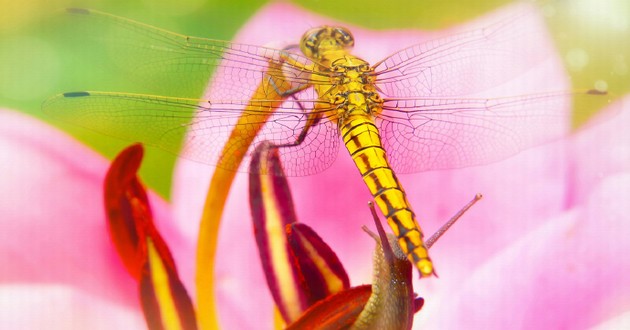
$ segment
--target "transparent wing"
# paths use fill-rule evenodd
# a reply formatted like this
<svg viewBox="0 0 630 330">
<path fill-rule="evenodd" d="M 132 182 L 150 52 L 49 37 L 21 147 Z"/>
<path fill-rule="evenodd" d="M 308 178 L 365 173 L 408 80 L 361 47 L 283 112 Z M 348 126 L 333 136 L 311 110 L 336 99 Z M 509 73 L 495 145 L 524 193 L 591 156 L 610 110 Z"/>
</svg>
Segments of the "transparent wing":
<svg viewBox="0 0 630 330">
<path fill-rule="evenodd" d="M 270 61 L 281 62 L 288 53 L 299 66 L 307 67 L 312 62 L 304 56 L 290 51 L 182 35 L 128 19 L 93 10 L 83 9 L 68 9 L 75 25 L 81 31 L 79 43 L 92 39 L 102 39 L 107 51 L 120 67 L 130 71 L 132 79 L 139 82 L 141 90 L 137 92 L 170 96 L 199 98 L 215 70 L 220 66 L 232 83 L 222 89 L 221 99 L 244 100 L 249 98 L 264 76 Z M 282 72 L 270 73 L 274 75 L 282 75 L 281 79 L 292 84 L 304 84 L 308 76 L 303 68 L 299 69 L 293 66 L 285 65 Z M 316 75 L 320 72 L 307 72 Z"/>
<path fill-rule="evenodd" d="M 77 92 L 57 95 L 43 103 L 43 110 L 52 117 L 128 141 L 138 141 L 159 147 L 192 160 L 232 170 L 247 171 L 247 165 L 254 149 L 261 142 L 268 141 L 276 145 L 286 145 L 294 143 L 304 128 L 307 118 L 307 112 L 313 113 L 312 109 L 316 101 L 287 100 L 275 112 L 267 112 L 276 101 L 261 99 L 255 100 L 258 110 L 244 111 L 247 101 L 225 101 L 192 99 L 124 93 L 90 92 Z M 326 118 L 310 129 L 305 141 L 297 146 L 279 148 L 282 163 L 287 175 L 292 176 L 310 175 L 322 171 L 331 165 L 338 153 L 339 139 L 337 129 L 330 118 Z M 230 160 L 244 152 L 245 158 L 243 163 L 236 163 Z M 247 123 L 236 124 L 240 117 L 247 117 Z M 251 145 L 245 143 L 248 137 L 256 135 Z M 255 129 L 256 125 L 264 125 L 257 136 Z M 229 138 L 235 126 L 239 134 Z M 224 146 L 227 152 L 221 157 Z"/>
<path fill-rule="evenodd" d="M 478 92 L 505 82 L 532 67 L 537 63 L 546 59 L 547 54 L 538 50 L 549 43 L 548 34 L 540 17 L 531 9 L 523 9 L 519 14 L 506 17 L 497 18 L 496 22 L 409 47 L 396 52 L 375 65 L 376 83 L 386 97 L 416 98 L 430 97 L 463 96 Z"/>
<path fill-rule="evenodd" d="M 524 149 L 559 137 L 567 130 L 569 123 L 562 109 L 567 109 L 576 93 L 566 92 L 552 92 L 504 98 L 472 98 L 468 99 L 440 98 L 404 99 L 386 100 L 382 114 L 377 119 L 383 142 L 393 168 L 398 172 L 409 173 L 435 169 L 455 168 L 483 164 L 503 159 Z"/>
<path fill-rule="evenodd" d="M 232 170 L 248 170 L 245 166 L 229 162 L 230 154 L 221 157 L 221 152 L 234 128 L 244 135 L 232 137 L 225 149 L 233 155 L 245 152 L 247 162 L 252 148 L 265 139 L 277 145 L 293 144 L 306 123 L 306 112 L 312 112 L 314 95 L 312 88 L 296 94 L 268 118 L 262 119 L 259 112 L 243 112 L 244 108 L 252 98 L 263 81 L 275 81 L 268 85 L 264 95 L 319 83 L 311 77 L 327 73 L 310 71 L 311 61 L 304 56 L 289 51 L 182 35 L 114 15 L 87 9 L 68 9 L 82 33 L 81 39 L 102 39 L 119 65 L 132 71 L 133 79 L 141 81 L 140 91 L 144 94 L 93 92 L 66 93 L 48 100 L 42 107 L 51 116 L 108 135 L 131 141 L 138 141 L 157 146 L 186 158 Z M 306 139 L 298 146 L 281 148 L 280 155 L 287 175 L 306 175 L 319 172 L 331 165 L 337 154 L 339 140 L 335 125 L 325 119 L 310 129 Z M 243 144 L 247 136 L 262 120 L 267 120 L 251 146 Z M 259 95 L 255 99 L 258 104 L 270 106 L 273 102 Z M 254 118 L 247 124 L 236 125 L 240 116 Z M 210 93 L 199 99 L 210 80 L 213 84 Z M 292 64 L 285 63 L 290 55 Z"/>
<path fill-rule="evenodd" d="M 566 86 L 562 70 L 555 61 L 554 50 L 544 23 L 534 7 L 524 6 L 513 15 L 498 14 L 492 23 L 409 47 L 395 53 L 375 65 L 375 80 L 385 99 L 383 112 L 376 118 L 390 162 L 396 171 L 406 173 L 435 169 L 457 168 L 488 163 L 503 159 L 524 149 L 564 136 L 569 129 L 568 113 L 574 97 L 581 93 L 565 92 L 541 92 L 548 88 L 560 89 Z"/>
</svg>

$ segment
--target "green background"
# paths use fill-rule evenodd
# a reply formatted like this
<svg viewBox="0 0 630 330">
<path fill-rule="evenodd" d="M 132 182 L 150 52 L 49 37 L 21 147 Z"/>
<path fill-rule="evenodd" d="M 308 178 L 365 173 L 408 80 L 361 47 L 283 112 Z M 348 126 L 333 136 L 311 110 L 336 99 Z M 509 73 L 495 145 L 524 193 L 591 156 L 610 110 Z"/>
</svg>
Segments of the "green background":
<svg viewBox="0 0 630 330">
<path fill-rule="evenodd" d="M 0 0 L 0 107 L 13 109 L 35 116 L 63 129 L 110 158 L 128 143 L 57 122 L 51 122 L 40 110 L 41 102 L 56 93 L 88 89 L 124 91 L 133 87 L 104 54 L 103 49 L 93 43 L 87 48 L 83 47 L 81 57 L 76 56 L 82 31 L 74 29 L 63 21 L 63 7 L 79 7 L 97 9 L 187 35 L 230 40 L 237 31 L 267 1 L 213 1 L 193 0 L 171 1 L 28 1 L 24 2 Z M 576 89 L 592 88 L 605 82 L 617 98 L 630 90 L 630 0 L 575 0 L 536 2 L 546 16 L 548 24 Z M 472 18 L 512 1 L 498 0 L 474 1 L 407 0 L 369 1 L 364 0 L 320 1 L 293 1 L 309 10 L 355 24 L 376 29 L 405 28 L 438 29 Z M 175 160 L 174 155 L 149 147 L 142 171 L 143 179 L 163 196 L 169 197 L 172 168 Z M 576 127 L 604 105 L 600 100 L 590 104 L 577 104 L 576 109 Z"/>
</svg>

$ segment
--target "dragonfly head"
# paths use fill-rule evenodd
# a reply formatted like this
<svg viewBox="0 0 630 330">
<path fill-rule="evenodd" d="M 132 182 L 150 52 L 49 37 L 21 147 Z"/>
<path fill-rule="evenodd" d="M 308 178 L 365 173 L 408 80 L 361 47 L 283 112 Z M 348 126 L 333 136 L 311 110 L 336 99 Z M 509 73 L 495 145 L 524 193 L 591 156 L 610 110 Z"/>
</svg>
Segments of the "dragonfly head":
<svg viewBox="0 0 630 330">
<path fill-rule="evenodd" d="M 341 27 L 322 26 L 308 30 L 303 36 L 300 43 L 300 49 L 306 56 L 312 59 L 320 59 L 324 52 L 337 50 L 350 50 L 354 45 L 354 38 L 350 31 L 345 28 Z"/>
</svg>

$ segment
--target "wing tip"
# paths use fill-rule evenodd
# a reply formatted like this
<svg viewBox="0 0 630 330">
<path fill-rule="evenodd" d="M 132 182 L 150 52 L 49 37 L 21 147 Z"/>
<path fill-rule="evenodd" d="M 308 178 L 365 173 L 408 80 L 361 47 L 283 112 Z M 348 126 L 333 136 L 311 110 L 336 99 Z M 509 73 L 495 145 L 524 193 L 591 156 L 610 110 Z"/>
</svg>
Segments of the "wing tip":
<svg viewBox="0 0 630 330">
<path fill-rule="evenodd" d="M 67 98 L 78 97 L 83 97 L 92 95 L 89 92 L 85 91 L 80 91 L 78 92 L 67 92 L 62 94 L 62 96 Z"/>
<path fill-rule="evenodd" d="M 605 90 L 597 89 L 590 89 L 586 91 L 586 94 L 591 95 L 609 95 L 609 92 Z"/>
<path fill-rule="evenodd" d="M 91 14 L 91 11 L 88 9 L 82 8 L 78 8 L 72 7 L 70 8 L 66 8 L 66 12 L 72 14 L 76 14 L 87 15 Z"/>
</svg>

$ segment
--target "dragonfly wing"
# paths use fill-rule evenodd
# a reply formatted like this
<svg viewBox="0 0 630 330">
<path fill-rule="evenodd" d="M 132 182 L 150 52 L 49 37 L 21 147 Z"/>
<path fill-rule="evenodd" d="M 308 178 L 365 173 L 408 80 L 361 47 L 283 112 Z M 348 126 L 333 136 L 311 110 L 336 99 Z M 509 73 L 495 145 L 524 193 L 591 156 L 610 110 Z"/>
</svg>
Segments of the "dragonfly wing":
<svg viewBox="0 0 630 330">
<path fill-rule="evenodd" d="M 267 73 L 270 60 L 280 62 L 289 53 L 294 62 L 306 67 L 312 62 L 305 57 L 293 52 L 264 47 L 182 35 L 128 19 L 93 10 L 83 9 L 69 9 L 68 11 L 75 20 L 71 20 L 82 32 L 77 43 L 83 44 L 89 39 L 100 39 L 109 57 L 121 68 L 129 72 L 129 77 L 138 83 L 140 89 L 129 91 L 160 95 L 199 98 L 210 80 L 210 76 L 221 66 L 225 75 L 230 75 L 232 83 L 223 87 L 221 100 L 248 100 L 263 78 L 270 74 L 291 84 L 305 84 L 305 69 L 284 64 L 282 71 Z"/>
<path fill-rule="evenodd" d="M 264 125 L 251 145 L 243 143 L 247 139 L 242 135 L 229 138 L 233 128 L 246 133 L 261 122 L 255 121 L 235 127 L 240 117 L 259 118 L 260 112 L 243 112 L 244 108 L 254 96 L 259 104 L 270 103 L 264 98 L 277 98 L 277 91 L 294 89 L 306 84 L 318 84 L 309 78 L 324 73 L 308 71 L 312 62 L 302 55 L 285 50 L 186 36 L 106 13 L 85 9 L 68 9 L 73 17 L 82 22 L 80 43 L 88 36 L 92 39 L 105 39 L 103 43 L 113 59 L 124 69 L 129 70 L 132 79 L 140 82 L 139 94 L 94 92 L 66 93 L 53 98 L 44 104 L 44 110 L 54 117 L 109 135 L 131 141 L 138 141 L 157 146 L 186 158 L 232 170 L 242 170 L 240 163 L 224 161 L 229 155 L 220 159 L 224 144 L 228 143 L 226 150 L 236 153 L 244 153 L 248 158 L 254 147 L 264 139 L 278 145 L 293 143 L 306 123 L 305 109 L 312 109 L 313 103 L 304 98 L 312 98 L 312 89 L 301 92 L 285 103 L 265 120 Z M 338 141 L 334 125 L 324 122 L 314 126 L 304 142 L 298 146 L 279 150 L 288 175 L 305 175 L 321 171 L 333 162 Z M 273 80 L 262 93 L 258 86 Z M 290 55 L 292 65 L 286 61 Z"/>
<path fill-rule="evenodd" d="M 279 148 L 279 154 L 282 166 L 287 176 L 303 176 L 316 174 L 325 170 L 331 166 L 336 159 L 339 152 L 340 139 L 337 126 L 332 120 L 323 119 L 318 123 L 310 127 L 309 132 L 302 143 L 294 146 Z M 272 121 L 266 124 L 275 128 L 272 130 L 264 130 L 265 133 L 255 140 L 256 145 L 265 140 L 275 140 L 267 138 L 268 132 L 285 132 L 289 131 L 296 134 L 281 139 L 294 141 L 304 127 L 306 116 L 300 117 L 299 123 L 295 122 L 289 130 L 286 126 L 295 121 L 287 121 L 285 117 L 288 115 L 280 113 L 273 116 Z M 249 148 L 252 152 L 255 149 Z"/>
<path fill-rule="evenodd" d="M 393 168 L 398 172 L 407 173 L 438 169 L 456 168 L 484 164 L 503 159 L 524 149 L 562 136 L 568 130 L 569 122 L 563 109 L 568 109 L 575 94 L 570 92 L 552 92 L 513 97 L 499 98 L 476 98 L 464 99 L 442 98 L 407 99 L 386 100 L 382 114 L 376 120 L 383 139 L 383 144 Z"/>
<path fill-rule="evenodd" d="M 540 50 L 550 46 L 550 39 L 542 19 L 531 6 L 525 6 L 508 15 L 500 14 L 494 19 L 495 23 L 478 26 L 467 31 L 452 34 L 446 37 L 411 46 L 393 54 L 375 65 L 376 82 L 385 97 L 417 98 L 428 97 L 464 96 L 482 91 L 510 80 L 548 58 L 548 53 Z"/>
<path fill-rule="evenodd" d="M 268 141 L 276 145 L 292 144 L 303 129 L 308 118 L 303 105 L 310 106 L 307 101 L 288 100 L 278 109 L 266 117 L 259 111 L 244 111 L 247 101 L 216 101 L 123 93 L 93 92 L 77 92 L 57 95 L 43 103 L 43 110 L 52 117 L 128 141 L 138 141 L 155 146 L 198 162 L 219 166 L 229 170 L 246 171 L 253 150 L 263 141 Z M 331 165 L 337 154 L 339 139 L 335 125 L 326 119 L 312 127 L 305 141 L 298 146 L 279 148 L 280 156 L 287 175 L 294 176 L 317 173 Z M 256 134 L 252 128 L 260 123 L 264 125 L 250 145 L 243 144 L 250 134 Z M 245 154 L 244 163 L 237 163 L 225 160 L 241 153 Z M 270 108 L 273 101 L 256 100 L 258 106 Z M 236 124 L 239 117 L 249 117 L 248 124 Z M 230 137 L 234 128 L 239 130 L 240 134 Z M 221 157 L 224 146 L 227 152 Z"/>
</svg>

